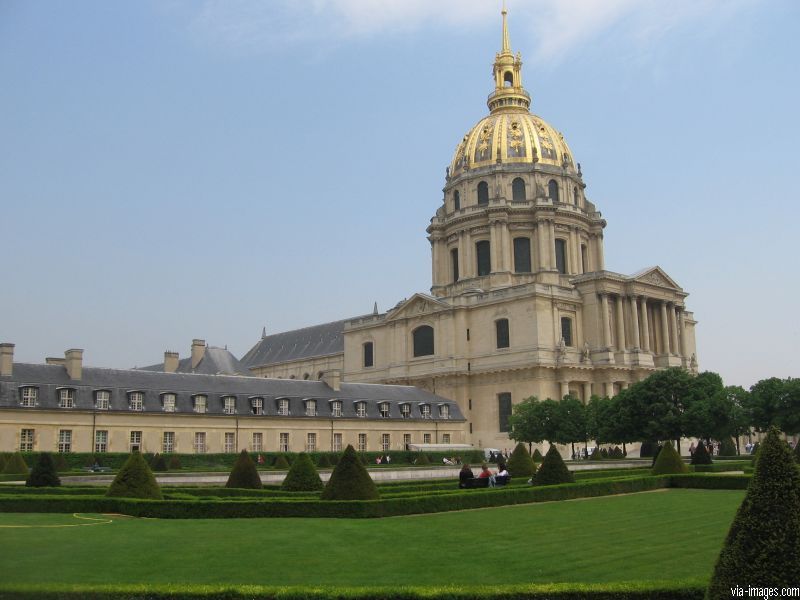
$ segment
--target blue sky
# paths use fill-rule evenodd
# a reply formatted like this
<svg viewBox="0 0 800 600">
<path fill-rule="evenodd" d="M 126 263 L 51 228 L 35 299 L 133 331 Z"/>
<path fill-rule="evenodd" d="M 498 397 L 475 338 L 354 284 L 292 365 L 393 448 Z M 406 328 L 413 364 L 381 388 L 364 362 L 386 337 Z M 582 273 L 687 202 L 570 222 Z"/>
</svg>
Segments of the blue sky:
<svg viewBox="0 0 800 600">
<path fill-rule="evenodd" d="M 485 113 L 492 61 L 500 43 L 499 3 L 487 0 L 228 0 L 139 2 L 0 0 L 0 206 L 4 273 L 0 305 L 0 339 L 16 343 L 17 360 L 38 362 L 72 347 L 84 347 L 86 364 L 123 367 L 159 362 L 165 348 L 186 354 L 194 336 L 242 355 L 258 340 L 263 325 L 274 332 L 370 312 L 375 301 L 382 311 L 430 284 L 430 251 L 424 229 L 441 201 L 445 170 L 458 140 Z M 583 170 L 588 195 L 606 217 L 606 267 L 626 274 L 657 263 L 691 294 L 686 302 L 697 318 L 700 368 L 720 372 L 727 383 L 748 386 L 765 376 L 797 376 L 800 335 L 798 321 L 797 198 L 800 4 L 791 0 L 508 0 L 512 49 L 523 52 L 525 85 L 533 97 L 532 110 L 563 132 Z"/>
</svg>

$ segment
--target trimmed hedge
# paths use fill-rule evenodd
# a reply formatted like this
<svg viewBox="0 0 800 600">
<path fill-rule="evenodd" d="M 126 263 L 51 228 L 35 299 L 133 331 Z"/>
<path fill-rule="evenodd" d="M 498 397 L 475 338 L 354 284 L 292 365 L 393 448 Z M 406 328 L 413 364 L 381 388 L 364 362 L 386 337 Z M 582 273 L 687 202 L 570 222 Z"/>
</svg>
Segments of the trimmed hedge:
<svg viewBox="0 0 800 600">
<path fill-rule="evenodd" d="M 360 461 L 352 445 L 348 445 L 332 473 L 328 482 L 325 486 L 321 496 L 322 500 L 328 501 L 349 500 L 370 500 L 379 498 L 379 492 L 372 479 Z"/>
<path fill-rule="evenodd" d="M 542 486 L 565 483 L 571 483 L 575 481 L 574 477 L 565 464 L 559 452 L 554 445 L 551 444 L 550 448 L 545 456 L 544 460 L 533 478 L 533 485 L 538 486 Z"/>
<path fill-rule="evenodd" d="M 20 453 L 16 452 L 7 457 L 3 470 L 3 474 L 21 474 L 28 475 L 29 471 L 28 465 Z"/>
<path fill-rule="evenodd" d="M 661 448 L 655 460 L 652 470 L 652 475 L 663 475 L 684 473 L 688 473 L 688 468 L 672 445 L 671 441 L 667 441 Z"/>
<path fill-rule="evenodd" d="M 158 499 L 162 498 L 160 489 L 146 461 L 140 452 L 133 452 L 115 477 L 106 493 L 107 497 L 114 497 Z"/>
<path fill-rule="evenodd" d="M 316 468 L 310 458 L 306 453 L 301 453 L 294 462 L 281 485 L 281 490 L 294 492 L 307 491 L 318 491 L 323 489 L 324 485 Z"/>
<path fill-rule="evenodd" d="M 523 443 L 518 443 L 514 449 L 507 462 L 507 468 L 512 478 L 529 477 L 536 472 L 536 464 Z"/>
<path fill-rule="evenodd" d="M 231 471 L 225 486 L 227 488 L 261 489 L 263 487 L 261 479 L 254 462 L 244 448 L 240 453 L 238 458 Z"/>
<path fill-rule="evenodd" d="M 696 448 L 692 454 L 691 461 L 690 461 L 692 465 L 711 465 L 713 462 L 711 456 L 708 451 L 704 443 L 701 439 Z"/>
<path fill-rule="evenodd" d="M 25 483 L 26 487 L 57 487 L 61 485 L 52 456 L 48 453 L 42 453 L 31 471 Z"/>
</svg>

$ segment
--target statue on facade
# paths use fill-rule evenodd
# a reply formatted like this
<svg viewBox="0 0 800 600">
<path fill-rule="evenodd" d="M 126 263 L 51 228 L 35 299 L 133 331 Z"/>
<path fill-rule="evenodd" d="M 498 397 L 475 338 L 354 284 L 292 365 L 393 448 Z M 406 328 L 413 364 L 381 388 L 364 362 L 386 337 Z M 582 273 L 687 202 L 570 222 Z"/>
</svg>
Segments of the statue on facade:
<svg viewBox="0 0 800 600">
<path fill-rule="evenodd" d="M 587 341 L 585 341 L 583 347 L 581 355 L 581 358 L 582 362 L 590 362 L 591 360 L 590 351 L 590 347 Z"/>
<path fill-rule="evenodd" d="M 565 361 L 566 357 L 566 344 L 565 339 L 561 337 L 557 345 L 557 353 L 556 358 L 558 363 Z"/>
<path fill-rule="evenodd" d="M 696 371 L 698 366 L 696 355 L 697 354 L 693 353 L 690 359 L 690 368 L 692 371 Z"/>
</svg>

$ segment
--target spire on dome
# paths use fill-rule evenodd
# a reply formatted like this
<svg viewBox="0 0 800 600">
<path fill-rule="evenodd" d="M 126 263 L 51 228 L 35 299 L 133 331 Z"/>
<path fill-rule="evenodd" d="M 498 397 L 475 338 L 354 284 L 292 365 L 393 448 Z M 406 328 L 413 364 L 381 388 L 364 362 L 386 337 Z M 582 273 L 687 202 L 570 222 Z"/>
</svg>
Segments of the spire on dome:
<svg viewBox="0 0 800 600">
<path fill-rule="evenodd" d="M 502 15 L 502 53 L 511 53 L 510 44 L 510 37 L 508 32 L 507 21 L 507 11 L 504 0 L 503 2 Z"/>
<path fill-rule="evenodd" d="M 502 112 L 513 112 L 528 111 L 530 104 L 530 94 L 522 87 L 521 74 L 522 59 L 519 53 L 515 56 L 511 49 L 507 18 L 508 13 L 504 1 L 502 11 L 502 47 L 501 52 L 497 53 L 493 69 L 495 81 L 495 91 L 488 97 L 487 104 L 491 113 Z"/>
</svg>

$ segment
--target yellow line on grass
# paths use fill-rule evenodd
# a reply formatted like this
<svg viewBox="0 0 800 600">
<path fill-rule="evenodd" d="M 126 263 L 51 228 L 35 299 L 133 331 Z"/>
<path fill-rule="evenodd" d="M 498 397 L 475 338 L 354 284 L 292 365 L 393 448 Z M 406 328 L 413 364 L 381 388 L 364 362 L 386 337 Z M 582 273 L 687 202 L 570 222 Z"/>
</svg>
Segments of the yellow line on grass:
<svg viewBox="0 0 800 600">
<path fill-rule="evenodd" d="M 101 525 L 114 523 L 112 519 L 106 519 L 82 516 L 77 513 L 73 513 L 73 517 L 77 519 L 87 520 L 88 521 L 93 521 L 89 523 L 63 524 L 55 525 L 0 525 L 1 529 L 10 528 L 61 528 L 85 526 Z"/>
</svg>

